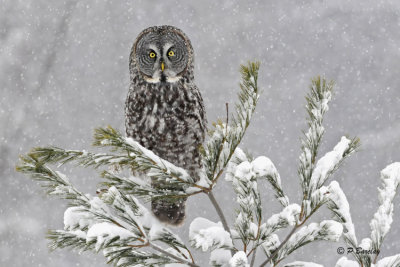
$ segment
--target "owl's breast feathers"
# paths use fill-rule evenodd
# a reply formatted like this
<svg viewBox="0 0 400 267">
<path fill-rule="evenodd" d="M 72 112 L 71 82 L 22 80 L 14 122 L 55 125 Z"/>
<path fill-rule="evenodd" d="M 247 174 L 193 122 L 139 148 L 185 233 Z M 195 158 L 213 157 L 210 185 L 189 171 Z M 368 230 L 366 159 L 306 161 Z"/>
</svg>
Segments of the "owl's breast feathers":
<svg viewBox="0 0 400 267">
<path fill-rule="evenodd" d="M 146 84 L 131 85 L 126 102 L 126 108 L 125 112 L 126 118 L 126 132 L 128 137 L 131 137 L 147 148 L 151 150 L 159 156 L 173 163 L 190 171 L 200 167 L 200 157 L 198 149 L 204 140 L 206 127 L 205 113 L 202 98 L 196 86 L 192 83 L 188 83 L 181 81 L 176 83 Z"/>
</svg>

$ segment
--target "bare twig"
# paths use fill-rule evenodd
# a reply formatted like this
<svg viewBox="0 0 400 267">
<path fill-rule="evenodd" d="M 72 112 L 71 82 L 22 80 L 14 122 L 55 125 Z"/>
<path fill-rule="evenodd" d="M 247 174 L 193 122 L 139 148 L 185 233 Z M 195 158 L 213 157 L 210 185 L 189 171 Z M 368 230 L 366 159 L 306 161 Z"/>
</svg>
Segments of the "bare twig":
<svg viewBox="0 0 400 267">
<path fill-rule="evenodd" d="M 254 249 L 253 247 L 253 252 L 254 250 L 252 257 L 250 267 L 253 267 L 255 262 L 256 255 L 257 249 L 257 245 Z"/>
<path fill-rule="evenodd" d="M 149 246 L 149 244 L 147 241 L 146 243 L 139 245 L 128 245 L 129 247 L 136 248 L 141 248 Z"/>
<path fill-rule="evenodd" d="M 229 105 L 230 104 L 226 103 L 226 132 L 227 130 L 228 127 L 227 127 L 229 123 Z M 227 135 L 227 131 L 226 134 L 224 135 Z"/>
<path fill-rule="evenodd" d="M 377 253 L 374 258 L 373 263 L 374 264 L 376 264 L 377 258 L 378 260 L 379 252 L 378 250 Z"/>
<path fill-rule="evenodd" d="M 188 259 L 188 257 L 180 250 L 175 246 L 172 245 L 172 248 L 179 253 L 181 254 L 179 255 L 181 255 L 186 259 Z M 185 250 L 190 251 L 188 249 Z M 192 261 L 193 263 L 193 260 Z"/>
<path fill-rule="evenodd" d="M 186 248 L 187 251 L 191 259 L 192 263 L 194 263 L 194 259 L 190 250 Z"/>
<path fill-rule="evenodd" d="M 210 191 L 206 193 L 208 196 L 211 202 L 215 208 L 217 213 L 220 218 L 225 231 L 229 233 L 231 237 L 232 241 L 233 241 L 232 235 L 228 225 L 225 217 L 221 208 L 220 207 L 213 194 L 212 191 Z M 231 249 L 231 254 L 233 254 L 233 249 Z"/>
<path fill-rule="evenodd" d="M 210 192 L 207 193 L 207 194 L 209 198 L 216 210 L 220 218 L 224 228 L 228 233 L 230 233 L 230 229 L 229 228 L 225 217 L 223 213 L 221 208 L 220 207 L 213 194 L 211 190 Z"/>
</svg>

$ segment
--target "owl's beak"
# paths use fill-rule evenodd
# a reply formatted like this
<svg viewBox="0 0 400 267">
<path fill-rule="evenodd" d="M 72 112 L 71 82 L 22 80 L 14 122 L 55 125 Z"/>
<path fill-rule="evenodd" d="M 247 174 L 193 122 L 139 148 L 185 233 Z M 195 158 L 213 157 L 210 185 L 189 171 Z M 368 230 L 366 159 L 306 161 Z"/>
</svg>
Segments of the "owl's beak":
<svg viewBox="0 0 400 267">
<path fill-rule="evenodd" d="M 165 67 L 164 62 L 161 62 L 161 69 L 163 72 Z"/>
</svg>

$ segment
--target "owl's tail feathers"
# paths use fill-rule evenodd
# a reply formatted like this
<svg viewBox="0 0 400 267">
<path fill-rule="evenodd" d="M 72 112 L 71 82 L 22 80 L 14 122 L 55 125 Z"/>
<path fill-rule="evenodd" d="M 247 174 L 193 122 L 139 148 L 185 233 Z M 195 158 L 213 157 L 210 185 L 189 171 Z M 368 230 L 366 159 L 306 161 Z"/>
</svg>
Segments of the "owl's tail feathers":
<svg viewBox="0 0 400 267">
<path fill-rule="evenodd" d="M 157 200 L 152 200 L 151 205 L 152 211 L 155 216 L 162 222 L 177 226 L 181 224 L 184 221 L 185 217 L 185 205 L 186 199 L 182 199 L 177 201 L 172 202 L 164 199 L 161 199 Z"/>
</svg>

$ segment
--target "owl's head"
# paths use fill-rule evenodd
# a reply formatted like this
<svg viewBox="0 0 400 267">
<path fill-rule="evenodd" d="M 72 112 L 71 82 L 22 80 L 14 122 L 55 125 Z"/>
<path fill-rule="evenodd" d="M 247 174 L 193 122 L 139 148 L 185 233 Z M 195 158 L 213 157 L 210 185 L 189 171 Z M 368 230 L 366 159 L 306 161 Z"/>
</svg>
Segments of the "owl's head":
<svg viewBox="0 0 400 267">
<path fill-rule="evenodd" d="M 162 82 L 175 83 L 193 71 L 193 49 L 189 40 L 185 34 L 179 29 L 172 26 L 154 26 L 146 29 L 139 34 L 132 48 L 130 59 L 130 67 L 131 75 L 140 75 L 146 81 L 150 83 L 158 83 Z"/>
</svg>

